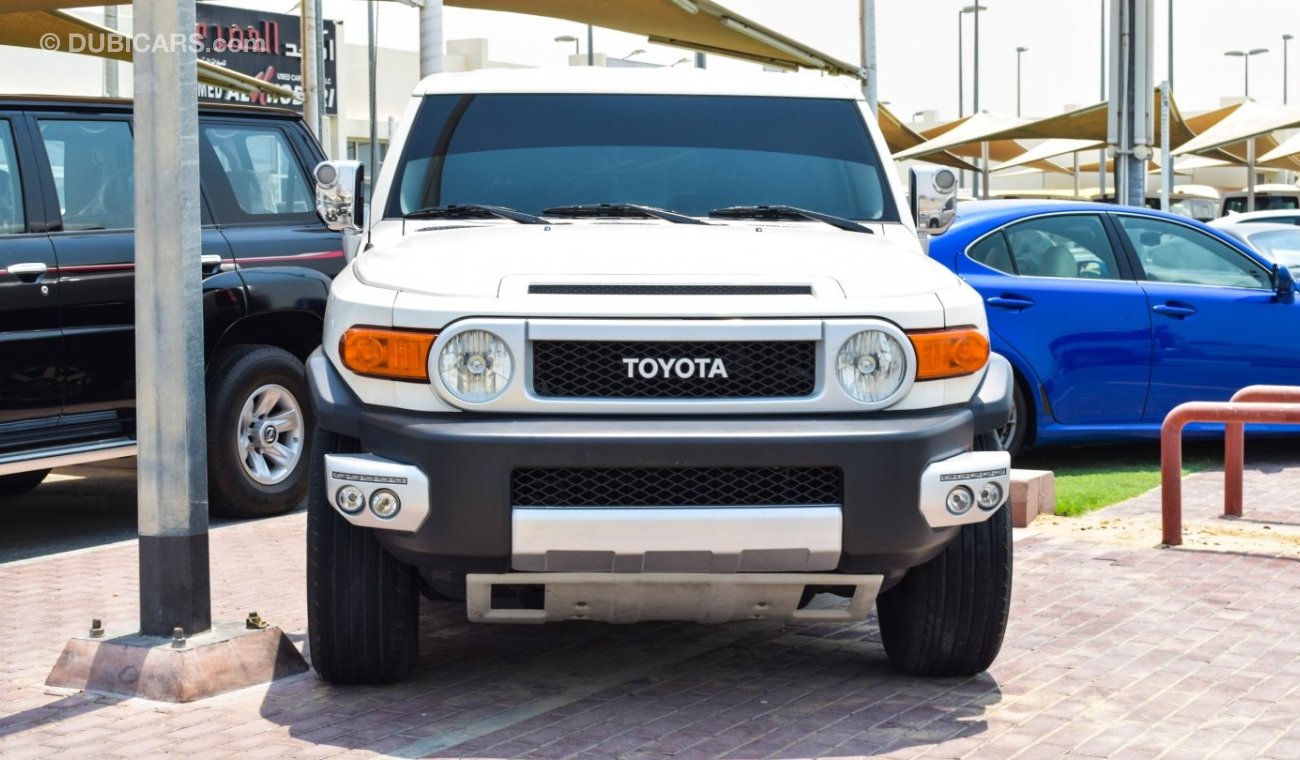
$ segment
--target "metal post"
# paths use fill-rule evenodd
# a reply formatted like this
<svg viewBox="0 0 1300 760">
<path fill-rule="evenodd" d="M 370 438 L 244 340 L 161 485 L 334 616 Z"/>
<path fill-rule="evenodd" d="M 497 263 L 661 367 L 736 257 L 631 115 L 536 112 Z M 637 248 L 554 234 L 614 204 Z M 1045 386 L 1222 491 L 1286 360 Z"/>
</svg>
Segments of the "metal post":
<svg viewBox="0 0 1300 760">
<path fill-rule="evenodd" d="M 1244 95 L 1245 99 L 1249 100 L 1249 68 L 1250 54 L 1248 53 L 1244 58 Z"/>
<path fill-rule="evenodd" d="M 588 48 L 587 57 L 588 59 L 587 64 L 589 67 L 594 66 L 594 34 L 593 25 L 589 24 L 587 26 L 587 38 Z"/>
<path fill-rule="evenodd" d="M 303 118 L 308 127 L 318 139 L 322 138 L 320 113 L 319 70 L 320 49 L 319 45 L 321 24 L 317 3 L 313 0 L 304 0 L 301 4 L 301 79 L 303 91 Z"/>
<path fill-rule="evenodd" d="M 1174 80 L 1174 0 L 1168 0 L 1168 9 L 1167 18 L 1168 26 L 1167 39 L 1167 74 L 1166 85 L 1171 92 Z"/>
<path fill-rule="evenodd" d="M 420 64 L 420 74 L 421 78 L 444 71 L 443 0 L 424 0 L 419 12 Z"/>
<path fill-rule="evenodd" d="M 1288 104 L 1289 87 L 1288 85 L 1289 65 L 1288 61 L 1289 41 L 1294 38 L 1292 34 L 1282 34 L 1283 46 L 1283 96 L 1282 100 L 1284 105 Z"/>
<path fill-rule="evenodd" d="M 200 219 L 196 56 L 193 48 L 158 46 L 134 55 L 135 285 L 135 334 L 137 398 L 140 633 L 153 636 L 170 636 L 176 627 L 190 635 L 211 629 L 204 401 L 203 334 L 201 314 Z M 190 39 L 196 24 L 195 0 L 137 0 L 134 4 L 134 33 L 152 40 Z"/>
<path fill-rule="evenodd" d="M 964 28 L 962 21 L 964 15 L 964 11 L 959 11 L 958 16 L 958 81 L 959 119 L 964 117 L 964 74 L 963 70 L 964 58 L 963 48 Z"/>
<path fill-rule="evenodd" d="M 103 63 L 104 85 L 104 93 L 106 97 L 114 98 L 119 96 L 118 62 L 110 58 L 105 58 Z M 104 26 L 114 30 L 118 29 L 118 8 L 114 5 L 109 5 L 104 7 Z"/>
<path fill-rule="evenodd" d="M 989 198 L 990 194 L 989 183 L 990 162 L 987 142 L 981 142 L 981 155 L 980 159 L 982 178 L 981 189 L 982 193 L 981 197 L 985 199 Z"/>
<path fill-rule="evenodd" d="M 1029 49 L 1026 47 L 1021 46 L 1016 48 L 1016 117 L 1022 116 L 1021 99 L 1021 64 L 1022 54 Z"/>
<path fill-rule="evenodd" d="M 1106 39 L 1107 35 L 1106 14 L 1106 0 L 1100 0 L 1100 39 L 1099 72 L 1100 88 L 1099 101 L 1106 102 Z M 1107 180 L 1106 173 L 1106 150 L 1104 146 L 1099 152 L 1099 174 L 1098 181 L 1099 195 L 1104 197 L 1106 193 Z"/>
<path fill-rule="evenodd" d="M 875 27 L 875 0 L 862 0 L 860 19 L 860 47 L 862 55 L 862 66 L 865 77 L 863 85 L 864 95 L 873 114 L 878 114 L 878 92 L 877 57 Z"/>
<path fill-rule="evenodd" d="M 980 111 L 979 86 L 979 16 L 981 7 L 977 1 L 974 5 L 973 16 L 973 115 L 978 115 Z M 981 171 L 976 174 L 974 193 L 979 197 L 987 197 L 987 187 L 983 186 L 987 181 L 987 145 L 983 143 L 981 151 Z"/>
<path fill-rule="evenodd" d="M 369 149 L 366 170 L 366 176 L 369 187 L 374 188 L 374 178 L 377 174 L 379 162 L 378 153 L 377 122 L 377 56 L 376 7 L 374 0 L 367 0 L 368 86 Z M 423 60 L 423 38 L 421 56 Z"/>
<path fill-rule="evenodd" d="M 1073 154 L 1073 190 L 1075 198 L 1078 199 L 1080 195 L 1080 152 L 1076 150 Z"/>
<path fill-rule="evenodd" d="M 702 52 L 695 52 L 694 65 L 696 69 L 707 69 L 706 54 Z"/>
<path fill-rule="evenodd" d="M 1161 86 L 1161 192 L 1160 197 L 1162 210 L 1168 212 L 1170 208 L 1174 174 L 1174 169 L 1170 143 L 1171 105 L 1172 101 L 1169 82 L 1167 79 Z"/>
<path fill-rule="evenodd" d="M 1256 140 L 1253 136 L 1247 142 L 1247 212 L 1255 210 L 1255 186 Z"/>
</svg>

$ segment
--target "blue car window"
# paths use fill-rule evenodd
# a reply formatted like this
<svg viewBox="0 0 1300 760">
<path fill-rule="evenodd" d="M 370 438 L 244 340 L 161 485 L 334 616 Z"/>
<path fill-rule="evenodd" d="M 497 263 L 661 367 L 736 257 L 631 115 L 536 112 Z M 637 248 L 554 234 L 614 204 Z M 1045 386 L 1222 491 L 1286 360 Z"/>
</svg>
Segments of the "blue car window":
<svg viewBox="0 0 1300 760">
<path fill-rule="evenodd" d="M 1069 214 L 1036 218 L 1008 226 L 1005 232 L 1015 272 L 1023 276 L 1096 279 L 1119 279 L 1120 275 L 1115 255 L 1101 219 L 1092 214 Z"/>
<path fill-rule="evenodd" d="M 1013 261 L 1003 236 L 1000 232 L 995 232 L 971 246 L 967 254 L 971 259 L 994 269 L 1010 274 L 1017 274 Z"/>
<path fill-rule="evenodd" d="M 1228 245 L 1198 230 L 1162 220 L 1119 215 L 1120 225 L 1136 252 L 1148 280 L 1186 284 L 1267 289 L 1272 287 L 1271 274 L 1258 264 Z"/>
</svg>

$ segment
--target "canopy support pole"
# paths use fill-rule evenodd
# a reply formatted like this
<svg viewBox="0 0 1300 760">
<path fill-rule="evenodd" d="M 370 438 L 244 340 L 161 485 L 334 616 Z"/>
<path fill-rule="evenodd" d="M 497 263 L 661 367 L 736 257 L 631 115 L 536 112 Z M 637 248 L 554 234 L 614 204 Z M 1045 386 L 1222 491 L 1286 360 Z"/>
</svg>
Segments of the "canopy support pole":
<svg viewBox="0 0 1300 760">
<path fill-rule="evenodd" d="M 1247 141 L 1247 181 L 1246 185 L 1247 193 L 1247 212 L 1256 210 L 1255 188 L 1256 182 L 1255 178 L 1256 174 L 1255 166 L 1256 164 L 1256 138 L 1252 137 Z"/>
<path fill-rule="evenodd" d="M 1161 196 L 1161 210 L 1169 212 L 1170 208 L 1174 176 L 1174 167 L 1170 143 L 1171 101 L 1171 84 L 1167 79 L 1161 86 Z"/>
<path fill-rule="evenodd" d="M 862 0 L 860 16 L 860 21 L 862 64 L 864 75 L 863 89 L 864 95 L 873 114 L 878 116 L 877 50 L 875 31 L 875 0 Z"/>
<path fill-rule="evenodd" d="M 321 23 L 319 12 L 320 8 L 315 0 L 301 0 L 301 77 L 303 89 L 303 117 L 306 124 L 319 141 L 322 137 L 322 130 L 320 108 L 320 83 L 318 79 L 320 52 L 319 46 Z"/>
</svg>

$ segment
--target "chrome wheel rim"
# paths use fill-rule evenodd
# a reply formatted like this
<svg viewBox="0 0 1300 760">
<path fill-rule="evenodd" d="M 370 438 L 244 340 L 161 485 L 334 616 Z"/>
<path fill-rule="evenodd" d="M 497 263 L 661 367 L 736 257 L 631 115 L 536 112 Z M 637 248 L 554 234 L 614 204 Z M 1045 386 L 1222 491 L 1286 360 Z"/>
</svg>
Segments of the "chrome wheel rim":
<svg viewBox="0 0 1300 760">
<path fill-rule="evenodd" d="M 1011 407 L 1007 423 L 1003 426 L 997 429 L 996 434 L 1003 451 L 1011 451 L 1011 445 L 1017 433 L 1018 419 L 1018 410 L 1017 406 L 1014 402 Z"/>
<path fill-rule="evenodd" d="M 304 420 L 298 401 L 285 387 L 277 384 L 267 384 L 257 388 L 247 398 L 240 411 L 236 435 L 237 452 L 242 466 L 249 478 L 261 485 L 276 485 L 288 478 L 302 457 Z"/>
</svg>

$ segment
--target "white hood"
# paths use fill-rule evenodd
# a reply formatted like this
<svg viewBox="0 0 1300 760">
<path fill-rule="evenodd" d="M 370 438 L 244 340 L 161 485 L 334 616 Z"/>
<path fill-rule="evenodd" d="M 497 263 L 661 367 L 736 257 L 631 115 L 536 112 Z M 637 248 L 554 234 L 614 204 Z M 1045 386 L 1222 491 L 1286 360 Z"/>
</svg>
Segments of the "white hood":
<svg viewBox="0 0 1300 760">
<path fill-rule="evenodd" d="M 392 245 L 375 247 L 359 256 L 356 273 L 371 286 L 427 295 L 462 297 L 490 297 L 526 293 L 529 283 L 752 283 L 813 285 L 820 297 L 856 298 L 926 294 L 958 285 L 956 276 L 918 251 L 887 240 L 884 235 L 843 231 L 822 224 L 722 223 L 710 226 L 622 220 L 531 225 L 474 221 L 461 226 L 443 222 L 407 221 L 407 236 Z"/>
</svg>

